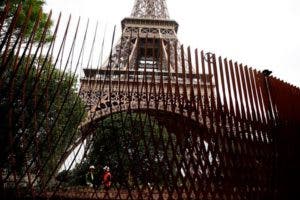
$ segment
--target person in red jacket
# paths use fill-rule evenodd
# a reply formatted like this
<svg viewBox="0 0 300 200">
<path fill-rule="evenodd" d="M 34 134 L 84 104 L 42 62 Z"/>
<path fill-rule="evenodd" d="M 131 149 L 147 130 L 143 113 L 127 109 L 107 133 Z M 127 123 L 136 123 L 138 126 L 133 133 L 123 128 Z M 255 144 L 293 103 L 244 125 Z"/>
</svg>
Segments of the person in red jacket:
<svg viewBox="0 0 300 200">
<path fill-rule="evenodd" d="M 105 190 L 109 190 L 109 189 L 111 185 L 111 175 L 110 170 L 108 166 L 106 166 L 104 167 L 103 182 Z"/>
</svg>

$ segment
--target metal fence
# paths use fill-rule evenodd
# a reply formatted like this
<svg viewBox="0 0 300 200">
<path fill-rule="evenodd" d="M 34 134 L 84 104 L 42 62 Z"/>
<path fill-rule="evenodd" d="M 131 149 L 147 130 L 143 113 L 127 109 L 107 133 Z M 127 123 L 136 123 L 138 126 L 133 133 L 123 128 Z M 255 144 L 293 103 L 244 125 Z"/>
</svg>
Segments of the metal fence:
<svg viewBox="0 0 300 200">
<path fill-rule="evenodd" d="M 103 68 L 95 69 L 98 75 L 86 73 L 81 79 L 80 88 L 76 89 L 76 72 L 80 70 L 80 64 L 84 51 L 85 35 L 78 58 L 73 56 L 76 44 L 79 22 L 71 42 L 70 52 L 64 51 L 70 20 L 66 27 L 64 36 L 60 44 L 56 39 L 60 21 L 60 16 L 50 39 L 46 38 L 50 25 L 51 13 L 43 29 L 42 33 L 37 40 L 36 34 L 41 18 L 41 13 L 33 27 L 28 27 L 29 12 L 22 27 L 16 27 L 22 8 L 21 4 L 12 18 L 7 22 L 8 5 L 1 13 L 0 103 L 1 159 L 0 169 L 1 177 L 1 198 L 13 198 L 112 199 L 289 199 L 297 190 L 297 181 L 296 172 L 299 168 L 299 160 L 297 156 L 299 152 L 300 90 L 267 74 L 211 53 L 192 51 L 176 44 L 168 44 L 161 41 L 158 47 L 155 38 L 137 39 L 137 44 L 143 47 L 153 59 L 152 66 L 156 66 L 155 71 L 147 70 L 148 61 L 131 63 L 127 62 L 127 67 L 114 69 L 108 64 Z M 112 174 L 112 184 L 109 190 L 105 190 L 101 182 L 103 165 L 108 165 Z M 89 165 L 96 165 L 94 188 L 87 187 L 85 177 Z M 24 36 L 25 31 L 30 33 L 26 40 Z M 53 52 L 56 44 L 59 48 L 58 52 Z M 164 50 L 169 57 L 163 58 Z M 73 71 L 67 70 L 71 64 Z M 172 64 L 171 57 L 176 61 Z M 61 171 L 63 165 L 65 170 Z"/>
</svg>

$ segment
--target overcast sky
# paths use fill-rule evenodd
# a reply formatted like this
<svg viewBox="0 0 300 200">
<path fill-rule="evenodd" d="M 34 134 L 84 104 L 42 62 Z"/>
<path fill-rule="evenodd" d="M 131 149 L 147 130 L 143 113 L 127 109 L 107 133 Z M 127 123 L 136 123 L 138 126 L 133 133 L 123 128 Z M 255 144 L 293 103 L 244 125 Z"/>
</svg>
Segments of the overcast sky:
<svg viewBox="0 0 300 200">
<path fill-rule="evenodd" d="M 167 0 L 170 17 L 179 23 L 179 28 L 178 35 L 180 42 L 186 46 L 216 53 L 217 54 L 261 70 L 268 68 L 272 71 L 274 75 L 282 79 L 295 85 L 300 86 L 300 0 Z M 120 21 L 125 17 L 130 15 L 135 0 L 46 0 L 46 11 L 53 9 L 55 19 L 60 11 L 66 19 L 70 13 L 74 17 L 82 16 L 85 19 L 89 18 L 94 22 L 98 21 L 100 25 L 100 30 L 104 30 L 105 25 L 109 31 L 116 24 L 118 28 L 118 38 L 120 35 Z"/>
</svg>

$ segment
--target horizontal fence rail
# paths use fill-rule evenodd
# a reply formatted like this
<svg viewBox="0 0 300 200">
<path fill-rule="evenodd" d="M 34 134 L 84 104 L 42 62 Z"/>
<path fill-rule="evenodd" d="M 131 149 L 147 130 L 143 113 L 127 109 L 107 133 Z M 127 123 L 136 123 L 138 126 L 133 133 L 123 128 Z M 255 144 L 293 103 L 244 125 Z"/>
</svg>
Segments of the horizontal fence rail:
<svg viewBox="0 0 300 200">
<path fill-rule="evenodd" d="M 298 179 L 294 176 L 299 167 L 299 162 L 300 102 L 300 89 L 267 74 L 226 58 L 218 57 L 212 53 L 197 50 L 193 51 L 176 42 L 171 42 L 145 34 L 134 38 L 132 31 L 115 44 L 115 32 L 112 38 L 109 60 L 95 66 L 91 64 L 95 54 L 98 23 L 95 29 L 90 49 L 86 48 L 90 30 L 89 22 L 83 26 L 80 18 L 76 23 L 74 32 L 71 27 L 71 16 L 62 28 L 61 15 L 54 24 L 49 13 L 46 23 L 40 23 L 42 19 L 41 10 L 33 26 L 28 25 L 32 10 L 28 11 L 21 27 L 15 25 L 21 17 L 22 5 L 20 4 L 12 17 L 8 15 L 9 5 L 1 9 L 0 26 L 1 30 L 0 43 L 0 108 L 1 154 L 0 175 L 1 198 L 60 199 L 289 199 L 297 190 L 297 186 L 290 183 Z M 105 180 L 103 183 L 103 166 L 109 166 L 111 175 L 111 184 L 108 190 Z M 88 172 L 91 165 L 95 167 L 94 171 Z M 84 74 L 78 78 L 78 74 L 83 70 Z M 51 23 L 55 28 L 50 30 Z"/>
</svg>

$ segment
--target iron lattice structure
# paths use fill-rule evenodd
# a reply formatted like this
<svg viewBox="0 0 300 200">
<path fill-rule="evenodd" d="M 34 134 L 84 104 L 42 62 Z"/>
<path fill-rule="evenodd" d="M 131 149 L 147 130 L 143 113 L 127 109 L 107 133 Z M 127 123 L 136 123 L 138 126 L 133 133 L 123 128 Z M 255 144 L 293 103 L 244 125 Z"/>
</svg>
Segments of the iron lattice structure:
<svg viewBox="0 0 300 200">
<path fill-rule="evenodd" d="M 87 27 L 80 47 L 77 42 L 80 25 L 79 20 L 73 37 L 67 37 L 70 32 L 70 19 L 64 30 L 63 40 L 57 42 L 57 38 L 61 17 L 57 21 L 50 41 L 46 41 L 46 35 L 49 31 L 51 19 L 51 12 L 39 38 L 35 38 L 42 15 L 37 18 L 34 27 L 28 26 L 31 10 L 30 8 L 20 29 L 16 27 L 16 22 L 21 18 L 22 4 L 17 8 L 13 17 L 8 20 L 9 4 L 1 11 L 0 24 L 1 31 L 0 52 L 0 129 L 1 133 L 0 156 L 0 191 L 1 199 L 152 199 L 288 199 L 297 194 L 297 185 L 293 184 L 297 179 L 295 175 L 299 165 L 298 157 L 300 112 L 300 89 L 271 76 L 228 59 L 198 50 L 192 51 L 179 44 L 176 35 L 178 24 L 168 17 L 165 1 L 141 1 L 137 0 L 132 16 L 122 21 L 122 36 L 105 63 L 97 69 L 87 68 L 80 64 L 82 59 L 87 35 Z M 100 170 L 101 165 L 109 165 L 113 175 L 112 186 L 109 191 L 102 189 Z M 85 180 L 85 175 L 91 163 L 96 166 L 94 188 L 87 187 Z M 80 79 L 81 87 L 76 90 L 76 73 L 82 67 L 85 76 Z M 78 57 L 73 57 L 76 45 L 80 50 Z M 28 39 L 24 40 L 25 29 L 31 33 Z M 65 45 L 69 39 L 72 45 L 68 51 Z M 77 161 L 76 168 L 71 167 Z M 74 70 L 68 73 L 69 67 Z M 93 54 L 93 46 L 89 58 Z"/>
<path fill-rule="evenodd" d="M 159 83 L 162 79 L 167 80 L 169 76 L 173 88 L 176 81 L 176 73 L 180 76 L 177 82 L 187 82 L 183 77 L 184 70 L 182 66 L 188 66 L 186 55 L 174 57 L 181 49 L 179 42 L 176 35 L 178 28 L 177 22 L 169 19 L 165 0 L 156 1 L 148 0 L 139 0 L 135 2 L 133 11 L 130 18 L 125 18 L 122 22 L 122 35 L 119 41 L 112 51 L 110 56 L 104 64 L 105 65 L 92 69 L 88 68 L 84 69 L 85 77 L 81 79 L 82 88 L 81 95 L 90 107 L 90 115 L 96 115 L 101 117 L 103 110 L 109 110 L 111 106 L 107 106 L 110 94 L 114 92 L 113 96 L 118 100 L 119 91 L 116 90 L 115 85 L 111 85 L 111 82 L 107 82 L 103 89 L 99 91 L 99 87 L 98 80 L 104 80 L 108 72 L 113 75 L 109 76 L 109 80 L 115 83 L 128 85 L 128 83 L 135 84 L 139 82 L 152 80 L 154 82 Z M 197 76 L 195 71 L 192 67 L 193 79 Z M 137 106 L 136 101 L 132 101 L 133 107 Z M 127 90 L 123 95 L 126 95 L 131 91 Z M 129 106 L 124 103 L 124 110 Z M 197 84 L 194 79 L 192 85 Z M 118 102 L 111 102 L 116 106 Z M 139 92 L 135 90 L 132 93 Z M 142 92 L 151 92 L 149 90 Z M 146 73 L 145 77 L 142 76 Z M 124 85 L 119 87 L 125 87 Z M 208 75 L 206 78 L 209 79 Z"/>
<path fill-rule="evenodd" d="M 136 0 L 135 3 L 131 16 L 131 17 L 136 18 L 156 19 L 169 19 L 169 15 L 167 7 L 166 2 L 165 0 Z"/>
<path fill-rule="evenodd" d="M 110 67 L 112 71 L 121 69 L 125 72 L 127 68 L 132 71 L 136 65 L 136 62 L 141 62 L 146 61 L 150 62 L 154 59 L 154 64 L 159 61 L 158 53 L 160 49 L 163 54 L 162 56 L 163 64 L 162 68 L 163 72 L 167 72 L 167 58 L 168 58 L 166 45 L 169 44 L 170 48 L 171 56 L 173 56 L 175 49 L 180 49 L 180 45 L 177 37 L 178 25 L 176 21 L 170 20 L 165 0 L 154 1 L 150 0 L 139 0 L 135 2 L 131 17 L 125 18 L 122 22 L 122 35 L 117 44 L 114 48 L 111 55 L 107 60 L 103 66 L 99 66 L 98 70 L 94 69 L 86 69 L 85 72 L 86 77 L 91 75 L 95 76 L 103 74 L 107 67 Z M 171 57 L 170 60 L 171 67 L 170 68 L 171 72 L 175 72 L 175 58 Z M 178 57 L 176 63 L 180 69 L 181 66 L 181 57 Z M 151 53 L 150 47 L 154 47 Z M 153 67 L 149 66 L 150 71 Z M 144 51 L 148 47 L 147 52 Z"/>
</svg>

